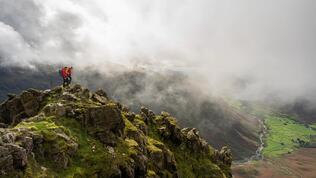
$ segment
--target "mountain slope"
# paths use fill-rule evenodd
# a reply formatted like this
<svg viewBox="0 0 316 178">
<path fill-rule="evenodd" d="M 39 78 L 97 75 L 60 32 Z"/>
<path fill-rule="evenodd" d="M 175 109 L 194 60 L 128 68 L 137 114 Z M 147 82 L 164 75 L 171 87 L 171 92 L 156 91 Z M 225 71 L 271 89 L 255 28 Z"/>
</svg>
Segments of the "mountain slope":
<svg viewBox="0 0 316 178">
<path fill-rule="evenodd" d="M 86 68 L 83 70 L 75 68 L 74 75 L 74 82 L 82 83 L 86 88 L 96 89 L 101 88 L 108 91 L 108 95 L 127 106 L 133 111 L 137 112 L 141 106 L 146 106 L 151 108 L 154 112 L 158 113 L 162 110 L 167 111 L 177 118 L 181 126 L 198 128 L 201 135 L 213 146 L 218 149 L 226 145 L 231 148 L 234 156 L 234 160 L 244 159 L 254 155 L 259 143 L 258 133 L 259 129 L 259 124 L 257 119 L 242 112 L 229 105 L 225 101 L 206 95 L 204 91 L 199 87 L 198 81 L 192 81 L 183 73 L 171 71 L 167 71 L 163 73 L 143 70 L 129 70 L 125 69 L 121 72 L 113 72 L 109 71 L 105 74 L 97 71 L 93 68 Z M 4 67 L 0 67 L 3 74 L 0 78 L 0 98 L 7 99 L 7 93 L 18 93 L 28 88 L 33 87 L 41 89 L 50 88 L 57 85 L 61 81 L 56 70 L 52 70 L 53 67 L 43 66 L 39 66 L 37 71 L 28 69 Z M 113 68 L 123 68 L 116 66 Z"/>
<path fill-rule="evenodd" d="M 156 115 L 151 111 L 143 107 L 138 115 L 132 112 L 120 104 L 109 99 L 104 91 L 100 90 L 94 93 L 77 85 L 67 88 L 57 87 L 51 90 L 41 91 L 30 89 L 17 96 L 12 96 L 6 101 L 0 105 L 0 131 L 0 177 L 149 177 L 232 177 L 230 168 L 232 160 L 230 150 L 225 147 L 220 151 L 214 149 L 204 140 L 199 136 L 199 132 L 193 128 L 186 128 L 182 129 L 176 124 L 176 120 L 166 112 Z"/>
</svg>

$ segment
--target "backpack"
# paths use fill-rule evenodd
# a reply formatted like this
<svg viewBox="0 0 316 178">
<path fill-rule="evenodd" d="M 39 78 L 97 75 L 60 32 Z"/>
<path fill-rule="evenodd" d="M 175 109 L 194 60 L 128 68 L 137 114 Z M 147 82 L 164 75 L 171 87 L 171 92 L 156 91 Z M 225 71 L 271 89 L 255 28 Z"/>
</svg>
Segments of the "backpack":
<svg viewBox="0 0 316 178">
<path fill-rule="evenodd" d="M 64 67 L 60 70 L 59 71 L 60 76 L 64 78 L 65 76 L 66 78 L 65 74 L 66 76 L 65 72 L 66 74 L 66 68 Z"/>
</svg>

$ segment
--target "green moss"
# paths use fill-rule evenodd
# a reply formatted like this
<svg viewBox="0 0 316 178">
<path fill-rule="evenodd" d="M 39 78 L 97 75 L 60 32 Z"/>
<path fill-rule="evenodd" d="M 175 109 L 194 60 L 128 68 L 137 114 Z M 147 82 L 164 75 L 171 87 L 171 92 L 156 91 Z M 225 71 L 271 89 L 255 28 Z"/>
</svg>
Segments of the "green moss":
<svg viewBox="0 0 316 178">
<path fill-rule="evenodd" d="M 147 176 L 149 177 L 153 177 L 157 175 L 155 172 L 156 171 L 151 170 L 147 170 Z"/>
<path fill-rule="evenodd" d="M 219 168 L 216 164 L 212 162 L 212 154 L 197 154 L 193 153 L 184 145 L 178 145 L 174 144 L 171 140 L 164 140 L 158 133 L 156 124 L 149 124 L 149 132 L 148 141 L 149 143 L 157 148 L 156 143 L 163 144 L 174 154 L 176 160 L 179 177 L 194 178 L 204 177 L 213 178 L 221 178 L 225 177 L 223 169 Z M 162 116 L 157 116 L 158 121 Z"/>
<path fill-rule="evenodd" d="M 137 153 L 136 147 L 138 146 L 137 142 L 131 139 L 123 140 L 118 140 L 117 148 L 113 148 L 114 152 L 112 153 L 97 140 L 86 133 L 86 132 L 76 120 L 71 118 L 46 118 L 36 122 L 23 122 L 18 125 L 17 128 L 21 128 L 25 127 L 31 129 L 35 132 L 42 134 L 49 139 L 54 141 L 44 145 L 44 150 L 48 150 L 54 147 L 63 150 L 67 150 L 66 142 L 62 139 L 55 139 L 56 137 L 53 131 L 55 130 L 68 128 L 69 136 L 77 142 L 79 146 L 78 151 L 70 159 L 70 166 L 66 169 L 58 168 L 51 164 L 50 159 L 41 159 L 36 156 L 36 160 L 33 160 L 32 164 L 29 164 L 26 170 L 25 176 L 34 177 L 40 177 L 46 173 L 42 171 L 41 165 L 47 168 L 47 175 L 54 177 L 63 177 L 67 178 L 78 177 L 93 177 L 97 176 L 104 177 L 110 177 L 120 165 L 125 166 L 131 162 L 129 155 Z"/>
<path fill-rule="evenodd" d="M 106 106 L 113 108 L 117 108 L 117 105 L 114 101 L 110 100 L 109 103 L 106 104 Z"/>
<path fill-rule="evenodd" d="M 169 123 L 173 125 L 177 125 L 177 120 L 173 117 L 169 117 L 167 118 L 169 122 Z"/>
<path fill-rule="evenodd" d="M 136 124 L 134 125 L 145 125 L 144 119 L 139 115 L 136 115 L 134 121 L 132 121 Z"/>
<path fill-rule="evenodd" d="M 137 127 L 136 127 L 122 114 L 123 119 L 125 123 L 124 133 L 125 131 L 125 133 L 132 132 L 137 132 L 138 131 Z"/>
<path fill-rule="evenodd" d="M 135 116 L 135 120 L 138 120 L 140 122 L 144 122 L 145 121 L 143 117 L 139 114 L 136 114 Z"/>
<path fill-rule="evenodd" d="M 162 152 L 163 151 L 154 145 L 147 145 L 147 148 L 149 152 L 154 153 L 158 152 Z"/>
<path fill-rule="evenodd" d="M 43 178 L 43 177 L 51 178 L 55 177 L 52 175 L 55 173 L 50 172 L 52 171 L 38 164 L 36 160 L 32 157 L 29 157 L 28 160 L 28 165 L 25 170 L 24 173 L 24 178 Z"/>
<path fill-rule="evenodd" d="M 69 118 L 60 118 L 57 122 L 62 125 L 69 127 L 72 135 L 73 135 L 78 139 L 79 149 L 77 153 L 72 159 L 72 163 L 70 167 L 65 170 L 61 170 L 59 174 L 62 177 L 74 177 L 78 176 L 85 177 L 93 177 L 97 175 L 103 177 L 108 177 L 115 172 L 116 166 L 125 165 L 129 160 L 128 154 L 129 146 L 135 146 L 135 143 L 131 140 L 126 141 L 118 140 L 117 148 L 121 149 L 114 148 L 114 153 L 109 153 L 108 149 L 104 147 L 102 143 L 90 136 L 82 129 L 79 123 L 73 119 Z"/>
<path fill-rule="evenodd" d="M 155 146 L 159 148 L 163 148 L 165 145 L 161 142 L 150 137 L 146 137 L 147 139 L 147 144 Z"/>
<path fill-rule="evenodd" d="M 137 142 L 135 140 L 131 139 L 125 139 L 125 142 L 128 147 L 127 151 L 126 151 L 129 155 L 136 154 L 137 154 L 138 150 L 137 152 L 138 145 L 139 146 Z"/>
</svg>

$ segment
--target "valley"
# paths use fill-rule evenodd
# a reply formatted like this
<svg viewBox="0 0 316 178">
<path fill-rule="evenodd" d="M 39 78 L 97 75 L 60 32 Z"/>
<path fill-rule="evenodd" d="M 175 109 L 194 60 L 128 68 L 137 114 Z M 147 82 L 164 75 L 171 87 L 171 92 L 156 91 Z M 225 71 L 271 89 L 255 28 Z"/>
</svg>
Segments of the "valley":
<svg viewBox="0 0 316 178">
<path fill-rule="evenodd" d="M 261 132 L 263 136 L 263 142 L 254 156 L 247 161 L 242 163 L 235 163 L 233 166 L 233 174 L 235 178 L 265 178 L 269 177 L 282 178 L 315 178 L 316 172 L 315 168 L 316 166 L 316 149 L 315 145 L 316 141 L 316 133 L 315 124 L 303 124 L 297 121 L 299 119 L 283 114 L 273 114 L 273 112 L 253 112 L 262 118 L 264 126 L 265 127 Z"/>
</svg>

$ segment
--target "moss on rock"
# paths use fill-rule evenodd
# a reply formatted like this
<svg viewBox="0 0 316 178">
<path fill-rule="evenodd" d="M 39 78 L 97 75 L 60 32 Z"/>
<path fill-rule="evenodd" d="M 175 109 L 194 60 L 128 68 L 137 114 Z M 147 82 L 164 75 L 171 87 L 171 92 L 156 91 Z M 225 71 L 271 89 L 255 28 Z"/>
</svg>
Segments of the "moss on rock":
<svg viewBox="0 0 316 178">
<path fill-rule="evenodd" d="M 0 149 L 4 151 L 0 155 L 0 165 L 5 165 L 0 168 L 0 176 L 11 177 L 70 177 L 118 177 L 142 177 L 151 178 L 168 177 L 172 178 L 183 177 L 207 177 L 222 178 L 231 177 L 230 170 L 231 159 L 230 150 L 216 151 L 203 140 L 195 129 L 182 129 L 177 125 L 177 121 L 166 111 L 157 116 L 149 109 L 142 107 L 139 115 L 131 112 L 120 104 L 108 98 L 105 92 L 100 91 L 93 93 L 79 85 L 74 85 L 66 88 L 59 87 L 46 91 L 29 90 L 23 94 L 23 103 L 18 96 L 14 96 L 0 106 L 0 122 L 5 119 L 7 125 L 12 125 L 12 127 L 0 130 Z M 30 107 L 31 103 L 37 103 L 34 110 Z M 17 155 L 11 154 L 13 149 Z M 31 102 L 27 101 L 29 97 Z"/>
</svg>

